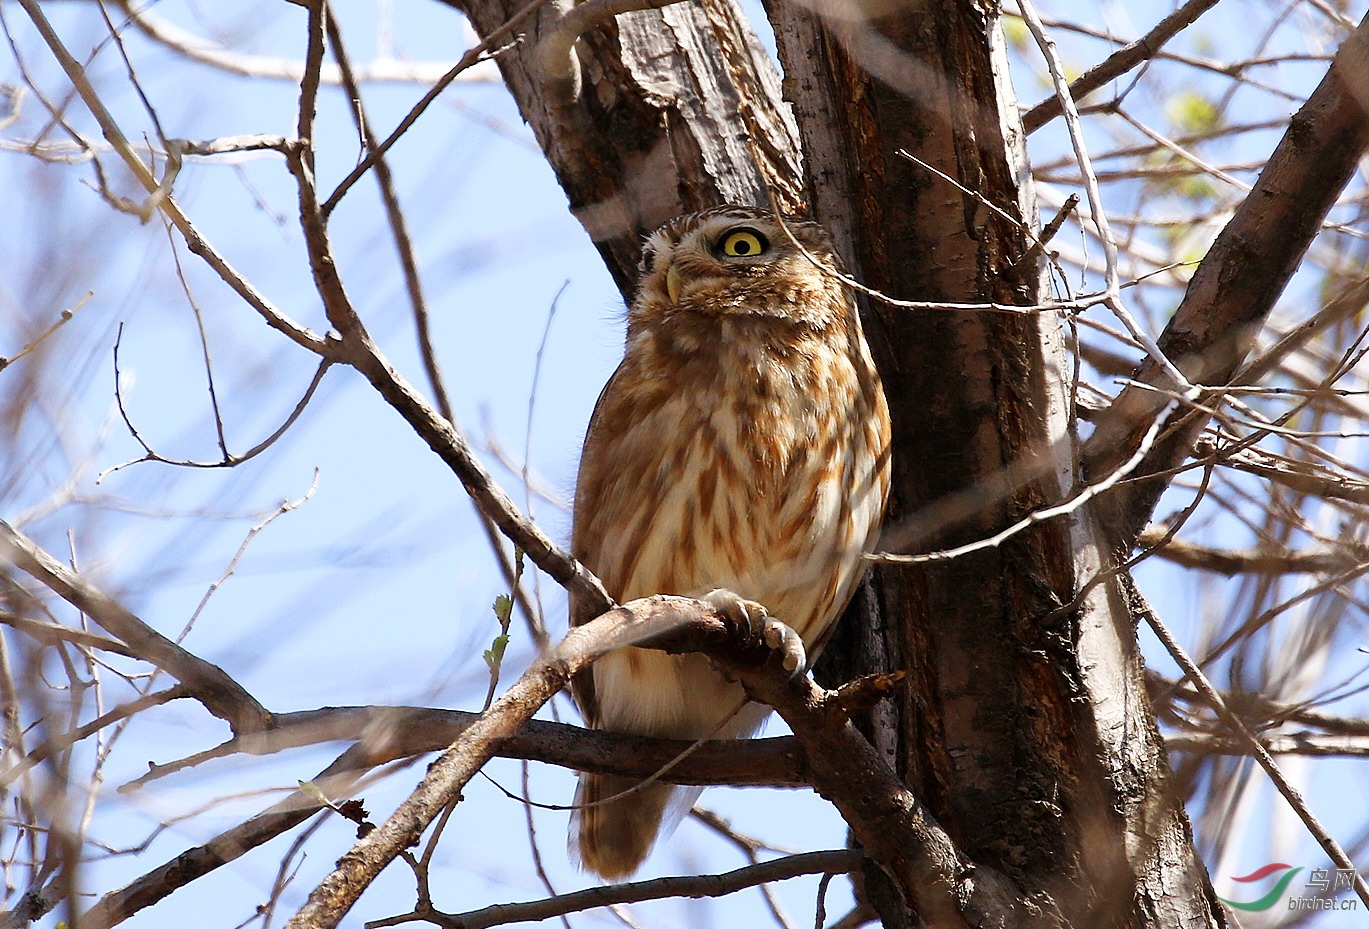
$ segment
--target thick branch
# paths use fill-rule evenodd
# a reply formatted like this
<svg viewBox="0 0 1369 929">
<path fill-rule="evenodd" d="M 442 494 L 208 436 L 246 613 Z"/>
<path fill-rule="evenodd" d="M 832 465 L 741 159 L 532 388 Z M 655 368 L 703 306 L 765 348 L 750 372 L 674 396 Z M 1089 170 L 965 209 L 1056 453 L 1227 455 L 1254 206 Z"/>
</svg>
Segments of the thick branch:
<svg viewBox="0 0 1369 929">
<path fill-rule="evenodd" d="M 688 757 L 678 758 L 693 742 L 645 737 L 586 729 L 572 725 L 532 719 L 516 732 L 493 742 L 494 756 L 537 761 L 584 771 L 645 778 L 672 764 L 659 778 L 674 784 L 796 788 L 810 786 L 801 744 L 791 736 L 763 739 L 709 742 L 694 749 Z M 131 783 L 133 787 L 214 759 L 238 753 L 264 755 L 328 741 L 357 740 L 359 762 L 369 767 L 441 750 L 453 743 L 480 719 L 481 713 L 417 707 L 360 706 L 327 708 L 277 715 L 274 729 L 230 741 L 182 761 L 153 766 L 151 772 Z"/>
<path fill-rule="evenodd" d="M 287 929 L 325 929 L 336 926 L 379 872 L 421 836 L 431 821 L 490 758 L 498 741 L 509 737 L 578 672 L 608 650 L 634 644 L 675 652 L 700 652 L 729 668 L 756 698 L 777 708 L 812 758 L 814 786 L 837 805 L 868 852 L 918 904 L 919 910 L 932 925 L 1032 925 L 1032 917 L 1019 909 L 1019 892 L 988 869 L 972 867 L 869 743 L 852 726 L 838 694 L 821 690 L 805 676 L 790 677 L 764 643 L 744 636 L 706 604 L 680 597 L 654 596 L 616 608 L 571 631 L 552 654 L 536 663 L 431 765 L 422 783 L 385 823 L 357 842 L 287 925 Z"/>
<path fill-rule="evenodd" d="M 1369 483 L 1323 470 L 1276 458 L 1255 448 L 1245 448 L 1223 458 L 1226 464 L 1248 473 L 1254 474 L 1303 494 L 1324 499 L 1338 499 L 1362 505 L 1369 504 Z"/>
<path fill-rule="evenodd" d="M 744 672 L 739 676 L 752 697 L 775 708 L 800 740 L 809 759 L 814 789 L 836 805 L 867 854 L 878 862 L 907 895 L 925 925 L 939 928 L 965 926 L 1054 926 L 1051 916 L 1021 906 L 1021 891 L 991 869 L 970 863 L 928 810 L 899 779 L 870 742 L 855 728 L 834 692 L 823 690 L 805 675 L 787 679 L 762 672 Z"/>
<path fill-rule="evenodd" d="M 1225 384 L 1234 376 L 1259 331 L 1369 144 L 1369 17 L 1342 44 L 1325 78 L 1296 114 L 1253 189 L 1230 220 L 1194 274 L 1184 298 L 1158 342 L 1165 353 L 1193 384 Z M 1103 417 L 1085 447 L 1085 467 L 1090 475 L 1108 474 L 1135 447 L 1140 435 L 1168 400 L 1163 393 L 1128 385 Z M 1138 482 L 1128 496 L 1116 499 L 1117 510 L 1111 530 L 1119 547 L 1131 547 L 1165 486 L 1161 480 Z M 1181 409 L 1182 420 L 1148 456 L 1139 473 L 1161 473 L 1183 461 L 1208 417 Z M 1155 361 L 1147 359 L 1135 379 L 1146 385 L 1171 386 Z"/>
</svg>

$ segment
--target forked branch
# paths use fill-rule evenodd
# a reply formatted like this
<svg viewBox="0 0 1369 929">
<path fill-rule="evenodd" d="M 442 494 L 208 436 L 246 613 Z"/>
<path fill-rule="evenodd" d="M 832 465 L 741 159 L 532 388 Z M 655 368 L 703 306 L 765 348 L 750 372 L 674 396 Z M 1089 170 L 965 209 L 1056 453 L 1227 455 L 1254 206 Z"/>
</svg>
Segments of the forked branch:
<svg viewBox="0 0 1369 929">
<path fill-rule="evenodd" d="M 519 728 L 574 675 L 608 650 L 634 644 L 674 652 L 700 652 L 729 668 L 753 697 L 777 709 L 806 748 L 816 789 L 838 806 L 867 852 L 888 872 L 931 925 L 943 926 L 998 924 L 1004 926 L 1050 925 L 1050 919 L 1022 912 L 1019 892 L 990 869 L 972 866 L 957 850 L 953 842 L 852 724 L 839 693 L 824 691 L 805 676 L 792 676 L 780 667 L 765 644 L 743 636 L 707 604 L 681 597 L 654 596 L 619 607 L 572 631 L 551 654 L 535 664 L 430 766 L 422 783 L 386 822 L 357 842 L 287 925 L 287 929 L 328 929 L 337 926 L 362 892 L 391 861 L 411 845 L 493 754 L 495 744 Z"/>
</svg>

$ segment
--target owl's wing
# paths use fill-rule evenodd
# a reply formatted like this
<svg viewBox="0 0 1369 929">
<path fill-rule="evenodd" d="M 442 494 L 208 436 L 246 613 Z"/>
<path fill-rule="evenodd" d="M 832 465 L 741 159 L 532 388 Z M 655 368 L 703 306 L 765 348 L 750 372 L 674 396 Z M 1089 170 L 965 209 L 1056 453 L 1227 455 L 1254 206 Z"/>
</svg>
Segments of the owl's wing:
<svg viewBox="0 0 1369 929">
<path fill-rule="evenodd" d="M 594 552 L 588 550 L 587 541 L 584 537 L 585 521 L 579 517 L 582 513 L 593 512 L 599 503 L 597 489 L 603 485 L 602 476 L 597 473 L 602 466 L 600 453 L 603 440 L 601 415 L 615 389 L 615 385 L 624 378 L 625 363 L 621 363 L 597 396 L 587 429 L 578 470 L 572 517 L 571 554 L 593 571 Z M 596 617 L 593 608 L 581 598 L 572 593 L 570 597 L 570 623 L 572 627 L 582 625 Z"/>
<path fill-rule="evenodd" d="M 594 405 L 583 446 L 573 507 L 571 551 L 575 558 L 584 562 L 593 562 L 593 552 L 587 551 L 586 541 L 581 537 L 584 523 L 575 516 L 582 512 L 592 511 L 598 504 L 597 496 L 591 489 L 602 484 L 596 470 L 600 463 L 598 452 L 603 436 L 600 430 L 600 416 L 618 381 L 622 378 L 625 365 L 620 364 L 601 391 Z M 571 681 L 571 691 L 587 722 L 591 725 L 597 724 L 598 712 L 592 669 L 587 669 L 577 674 Z M 597 616 L 593 607 L 582 597 L 571 591 L 569 595 L 569 622 L 571 627 L 585 624 Z"/>
</svg>

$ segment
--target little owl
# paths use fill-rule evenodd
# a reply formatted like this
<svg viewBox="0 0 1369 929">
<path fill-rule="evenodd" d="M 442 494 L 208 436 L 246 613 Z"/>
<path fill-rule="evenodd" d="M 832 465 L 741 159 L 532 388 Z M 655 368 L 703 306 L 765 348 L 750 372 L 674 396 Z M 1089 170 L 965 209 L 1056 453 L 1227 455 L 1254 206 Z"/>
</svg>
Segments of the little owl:
<svg viewBox="0 0 1369 929">
<path fill-rule="evenodd" d="M 873 547 L 888 493 L 890 426 L 887 406 L 850 293 L 837 277 L 840 265 L 827 234 L 816 224 L 792 221 L 782 226 L 769 211 L 728 205 L 675 219 L 654 232 L 645 243 L 639 287 L 628 317 L 625 357 L 598 399 L 586 436 L 575 496 L 572 549 L 619 603 L 658 593 L 707 598 L 730 615 L 752 621 L 758 603 L 797 632 L 810 656 L 818 653 L 863 573 L 863 555 Z M 754 734 L 768 712 L 703 658 L 630 647 L 608 654 L 575 682 L 576 698 L 592 728 L 685 740 L 741 738 Z M 638 781 L 620 776 L 582 774 L 576 798 L 579 860 L 607 880 L 631 875 L 650 850 L 668 806 L 685 811 L 700 791 L 655 782 L 632 792 Z M 592 620 L 593 610 L 572 597 L 572 624 Z"/>
</svg>

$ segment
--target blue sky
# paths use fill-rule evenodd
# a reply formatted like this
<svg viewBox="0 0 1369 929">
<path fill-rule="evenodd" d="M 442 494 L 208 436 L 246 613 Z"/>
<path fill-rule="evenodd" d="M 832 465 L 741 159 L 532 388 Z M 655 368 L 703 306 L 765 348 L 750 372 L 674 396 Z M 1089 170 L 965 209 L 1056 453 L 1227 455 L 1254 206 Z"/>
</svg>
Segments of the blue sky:
<svg viewBox="0 0 1369 929">
<path fill-rule="evenodd" d="M 141 454 L 114 410 L 112 343 L 121 324 L 121 389 L 129 416 L 159 452 L 178 457 L 213 458 L 215 443 L 195 322 L 163 227 L 111 211 L 83 181 L 90 171 L 0 152 L 0 191 L 15 191 L 13 216 L 0 235 L 0 355 L 93 290 L 93 297 L 26 364 L 50 386 L 52 430 L 35 411 L 24 458 L 0 456 L 22 475 L 2 498 L 6 518 L 56 505 L 24 527 L 57 554 L 68 555 L 67 530 L 74 527 L 81 569 L 166 634 L 178 633 L 262 515 L 318 483 L 309 501 L 263 529 L 201 613 L 185 644 L 225 668 L 274 711 L 370 702 L 478 708 L 486 682 L 480 654 L 496 630 L 490 603 L 505 590 L 458 482 L 355 373 L 332 370 L 302 420 L 274 448 L 232 472 L 138 464 L 95 480 L 97 473 Z M 392 152 L 392 163 L 418 254 L 438 349 L 459 423 L 477 447 L 496 440 L 518 464 L 529 449 L 532 470 L 561 502 L 569 498 L 579 443 L 594 400 L 621 352 L 623 304 L 503 89 L 490 82 L 454 87 Z M 133 845 L 163 820 L 238 791 L 285 790 L 325 765 L 339 747 L 214 762 L 120 799 L 107 791 L 157 763 L 205 748 L 227 735 L 222 726 L 189 705 L 165 707 L 136 721 L 112 756 L 94 835 L 114 846 Z M 177 196 L 210 240 L 285 312 L 306 324 L 324 327 L 292 213 L 292 184 L 277 155 L 188 162 L 176 183 Z M 204 317 L 228 439 L 239 452 L 255 444 L 287 416 L 313 372 L 312 360 L 266 327 L 194 258 L 179 251 L 190 292 Z M 195 139 L 243 133 L 292 134 L 296 89 L 288 82 L 224 77 L 133 36 L 127 47 L 169 136 Z M 436 905 L 452 911 L 545 893 L 522 863 L 528 855 L 522 808 L 480 779 L 468 790 L 437 860 L 443 880 Z M 372 181 L 358 184 L 335 214 L 330 232 L 351 298 L 392 361 L 415 383 L 423 383 L 402 282 Z M 812 794 L 713 789 L 703 799 L 743 830 L 798 850 L 844 843 L 842 822 Z M 216 901 L 214 925 L 237 926 L 263 898 L 284 848 L 281 840 L 150 910 L 132 925 L 182 925 Z M 256 54 L 298 56 L 304 11 L 272 1 L 221 12 L 165 0 L 157 14 Z M 275 798 L 252 795 L 167 829 L 145 854 L 92 865 L 85 886 L 102 891 L 254 812 Z M 435 3 L 395 5 L 393 46 L 407 60 L 446 61 L 465 40 L 459 16 Z M 741 858 L 688 821 L 642 876 L 738 866 Z M 730 926 L 764 918 L 756 892 L 717 903 L 644 907 L 651 925 Z M 358 148 L 339 92 L 321 98 L 319 176 L 326 189 L 350 168 Z M 1182 628 L 1219 599 L 1209 587 L 1177 586 L 1154 564 L 1139 573 L 1160 609 Z M 289 913 L 351 839 L 349 824 L 335 819 L 318 832 L 282 907 Z M 106 48 L 92 70 L 130 138 L 148 127 L 116 55 Z M 1349 765 L 1327 765 L 1329 789 L 1308 794 L 1331 822 L 1362 822 L 1368 813 Z M 565 813 L 534 813 L 543 859 L 558 890 L 582 885 L 564 855 Z M 378 6 L 358 2 L 339 5 L 353 58 L 367 60 L 377 48 Z M 88 5 L 48 5 L 49 13 L 74 51 L 87 51 L 103 29 Z M 423 91 L 412 84 L 368 88 L 369 117 L 384 134 Z M 357 911 L 373 918 L 400 911 L 413 895 L 409 875 L 392 867 Z M 55 68 L 16 8 L 8 8 L 21 57 L 42 85 L 60 87 Z M 564 771 L 535 765 L 530 790 L 541 803 L 568 803 L 574 779 Z M 405 795 L 419 769 L 413 767 L 366 791 L 367 806 L 378 819 Z M 1254 826 L 1249 851 L 1234 856 L 1242 874 L 1264 863 L 1278 827 Z M 553 538 L 566 539 L 569 520 L 557 503 L 534 497 L 531 509 Z M 781 887 L 798 924 L 810 922 L 815 879 Z M 564 627 L 564 595 L 545 580 L 538 588 L 552 632 Z M 1320 852 L 1290 831 L 1280 847 L 1285 861 L 1320 865 Z M 528 636 L 516 624 L 505 680 L 530 657 Z M 519 475 L 483 455 L 515 500 L 525 500 Z M 11 136 L 38 133 L 44 119 L 32 99 Z M 518 764 L 496 761 L 489 772 L 508 789 L 520 790 Z M 1122 4 L 1103 10 L 1120 33 L 1136 34 Z M 1038 161 L 1059 151 L 1059 139 L 1032 139 Z M 1084 62 L 1097 58 L 1099 45 L 1062 45 Z M 842 914 L 850 895 L 834 888 L 828 913 Z M 1018 94 L 1034 102 L 1043 88 L 1023 77 Z M 616 921 L 598 912 L 576 920 L 584 926 Z M 0 80 L 18 80 L 12 60 Z M 129 693 L 115 682 L 108 701 Z M 1217 40 L 1198 29 L 1192 43 Z"/>
</svg>

